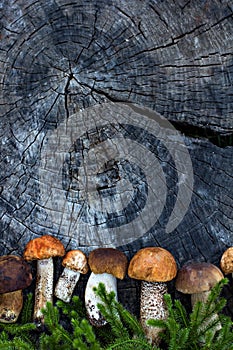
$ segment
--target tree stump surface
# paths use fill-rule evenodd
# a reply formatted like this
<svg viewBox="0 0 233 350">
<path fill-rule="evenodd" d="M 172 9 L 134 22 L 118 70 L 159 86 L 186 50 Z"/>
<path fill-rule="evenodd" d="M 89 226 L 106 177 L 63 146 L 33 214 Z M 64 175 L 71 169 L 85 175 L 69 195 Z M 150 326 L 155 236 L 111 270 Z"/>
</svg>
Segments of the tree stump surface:
<svg viewBox="0 0 233 350">
<path fill-rule="evenodd" d="M 3 0 L 0 6 L 0 102 L 1 138 L 0 163 L 0 254 L 22 254 L 27 241 L 43 234 L 51 234 L 61 239 L 68 250 L 79 248 L 87 253 L 101 244 L 116 246 L 125 252 L 130 259 L 139 248 L 152 245 L 162 246 L 173 253 L 179 267 L 189 260 L 210 261 L 218 266 L 222 252 L 233 243 L 233 181 L 232 177 L 233 91 L 232 85 L 233 7 L 231 1 L 130 1 L 89 0 L 83 1 L 48 0 L 44 1 Z M 119 282 L 120 300 L 134 313 L 138 313 L 139 282 L 127 279 Z M 181 185 L 185 209 L 180 206 L 183 218 L 174 218 L 173 229 L 167 232 L 166 228 Z M 82 295 L 87 277 L 82 277 L 76 292 Z M 185 173 L 187 154 L 187 150 L 191 161 L 191 173 Z M 56 260 L 56 279 L 61 271 L 60 260 Z M 230 291 L 226 289 L 230 309 L 232 302 Z M 103 113 L 98 111 L 98 105 L 107 106 Z M 101 166 L 97 169 L 93 164 L 96 158 Z M 177 169 L 176 152 L 181 166 Z M 89 168 L 85 168 L 87 155 Z M 123 240 L 127 233 L 130 239 Z M 182 165 L 182 151 L 185 157 Z"/>
</svg>

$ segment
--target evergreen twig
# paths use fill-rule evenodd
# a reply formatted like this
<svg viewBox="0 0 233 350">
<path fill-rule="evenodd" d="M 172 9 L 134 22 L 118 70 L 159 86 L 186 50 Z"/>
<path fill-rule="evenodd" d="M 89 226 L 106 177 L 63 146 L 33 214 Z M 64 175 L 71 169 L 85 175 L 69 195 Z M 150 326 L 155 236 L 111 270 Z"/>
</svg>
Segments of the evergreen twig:
<svg viewBox="0 0 233 350">
<path fill-rule="evenodd" d="M 220 314 L 226 304 L 226 300 L 220 296 L 223 287 L 228 281 L 227 279 L 223 279 L 212 289 L 207 301 L 205 302 L 197 302 L 194 306 L 192 313 L 188 316 L 182 304 L 177 300 L 173 303 L 170 295 L 164 295 L 167 306 L 169 315 L 167 320 L 151 320 L 147 323 L 152 326 L 164 328 L 166 330 L 164 334 L 162 332 L 161 336 L 167 345 L 167 349 L 172 350 L 195 350 L 193 349 L 214 350 L 233 349 L 233 324 L 230 318 Z"/>
<path fill-rule="evenodd" d="M 31 322 L 32 316 L 32 309 L 33 305 L 32 298 L 32 294 L 28 294 L 26 299 L 24 305 L 20 318 L 20 323 L 10 324 L 0 323 L 0 349 L 9 350 L 31 350 L 35 349 L 34 344 L 31 333 L 36 329 L 35 324 Z"/>
<path fill-rule="evenodd" d="M 54 307 L 50 302 L 43 312 L 45 316 L 45 331 L 38 337 L 35 331 L 36 326 L 30 322 L 32 311 L 32 296 L 28 295 L 19 324 L 0 324 L 0 350 L 70 350 L 74 349 L 85 350 L 160 350 L 155 346 L 151 345 L 147 340 L 139 321 L 118 302 L 113 292 L 107 293 L 105 286 L 101 283 L 96 289 L 96 293 L 100 298 L 99 309 L 109 324 L 102 329 L 93 328 L 86 318 L 84 308 L 79 298 L 74 296 L 70 304 L 58 301 Z M 161 333 L 162 345 L 161 349 L 172 350 L 233 350 L 233 324 L 231 319 L 221 313 L 227 301 L 220 297 L 221 291 L 228 280 L 224 279 L 213 288 L 206 303 L 197 302 L 189 316 L 184 307 L 178 299 L 173 301 L 169 293 L 164 296 L 168 311 L 168 320 L 151 320 L 147 323 L 165 330 Z"/>
</svg>

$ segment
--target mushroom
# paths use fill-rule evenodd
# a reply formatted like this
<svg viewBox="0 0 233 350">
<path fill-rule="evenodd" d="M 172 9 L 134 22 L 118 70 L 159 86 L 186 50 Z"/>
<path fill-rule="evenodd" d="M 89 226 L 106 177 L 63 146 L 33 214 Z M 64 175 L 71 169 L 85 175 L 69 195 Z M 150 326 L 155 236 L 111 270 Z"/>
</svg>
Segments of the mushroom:
<svg viewBox="0 0 233 350">
<path fill-rule="evenodd" d="M 78 250 L 72 250 L 67 253 L 63 259 L 62 264 L 65 267 L 56 285 L 55 290 L 55 296 L 65 302 L 70 302 L 72 294 L 77 283 L 80 277 L 80 273 L 85 274 L 89 271 L 86 255 L 82 251 Z"/>
<path fill-rule="evenodd" d="M 100 298 L 96 294 L 93 290 L 94 287 L 98 287 L 99 283 L 104 283 L 107 293 L 114 291 L 117 300 L 117 283 L 116 278 L 122 279 L 125 277 L 128 263 L 126 255 L 122 252 L 114 248 L 99 248 L 94 250 L 90 253 L 88 261 L 91 271 L 92 271 L 87 283 L 85 293 L 85 302 L 88 318 L 91 324 L 95 326 L 100 327 L 108 323 L 101 314 L 97 306 L 97 304 L 101 302 Z"/>
<path fill-rule="evenodd" d="M 220 269 L 216 266 L 210 263 L 206 262 L 191 262 L 184 265 L 178 272 L 175 286 L 177 290 L 185 294 L 191 294 L 191 300 L 192 308 L 197 301 L 206 302 L 210 293 L 212 287 L 216 285 L 219 281 L 223 279 L 224 277 Z"/>
<path fill-rule="evenodd" d="M 220 281 L 224 278 L 224 277 L 220 269 L 216 266 L 210 263 L 206 262 L 191 262 L 184 265 L 178 272 L 175 286 L 177 290 L 185 294 L 191 294 L 191 304 L 193 309 L 195 303 L 199 301 L 205 303 L 208 299 L 212 288 Z M 219 320 L 218 315 L 214 314 L 209 320 L 205 322 L 205 326 L 215 321 Z M 215 331 L 220 330 L 221 326 L 220 322 L 216 322 Z"/>
<path fill-rule="evenodd" d="M 7 323 L 12 323 L 16 322 L 21 311 L 23 306 L 23 294 L 22 289 L 26 288 L 31 284 L 32 280 L 31 268 L 21 257 L 13 255 L 5 255 L 0 257 L 0 322 Z"/>
<path fill-rule="evenodd" d="M 33 316 L 34 320 L 38 327 L 42 326 L 44 322 L 44 317 L 41 309 L 46 307 L 46 302 L 53 302 L 53 285 L 54 271 L 53 262 L 52 258 L 58 256 L 64 256 L 65 250 L 63 245 L 60 240 L 52 236 L 45 235 L 38 238 L 36 238 L 28 242 L 25 248 L 24 255 L 24 259 L 28 261 L 37 260 L 37 274 L 35 294 L 34 314 Z"/>
<path fill-rule="evenodd" d="M 141 283 L 140 306 L 140 321 L 149 342 L 153 344 L 158 344 L 160 340 L 159 333 L 162 331 L 161 328 L 150 326 L 146 323 L 150 319 L 167 319 L 168 313 L 163 296 L 167 291 L 167 284 L 165 283 L 171 280 L 176 276 L 177 270 L 175 259 L 169 251 L 160 247 L 147 247 L 140 250 L 134 255 L 129 264 L 128 273 L 129 277 L 142 281 Z"/>
<path fill-rule="evenodd" d="M 223 273 L 227 275 L 228 274 L 232 274 L 232 278 L 233 276 L 233 247 L 229 247 L 223 254 L 220 261 L 220 266 Z"/>
</svg>

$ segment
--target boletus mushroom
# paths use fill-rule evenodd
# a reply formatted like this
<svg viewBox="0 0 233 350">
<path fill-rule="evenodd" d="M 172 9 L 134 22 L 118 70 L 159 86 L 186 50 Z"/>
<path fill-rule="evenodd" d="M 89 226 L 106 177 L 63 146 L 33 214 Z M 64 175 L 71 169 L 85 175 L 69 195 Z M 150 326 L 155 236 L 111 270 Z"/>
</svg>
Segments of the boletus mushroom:
<svg viewBox="0 0 233 350">
<path fill-rule="evenodd" d="M 164 299 L 164 294 L 167 293 L 167 282 L 171 280 L 176 276 L 177 270 L 176 262 L 172 254 L 164 248 L 158 247 L 147 247 L 140 250 L 134 255 L 129 264 L 128 273 L 129 277 L 134 279 L 141 280 L 140 309 L 140 321 L 149 342 L 153 344 L 158 344 L 160 341 L 159 333 L 162 331 L 161 328 L 153 327 L 148 325 L 147 322 L 150 319 L 167 319 L 168 314 Z"/>
<path fill-rule="evenodd" d="M 97 296 L 93 290 L 94 287 L 98 287 L 99 283 L 103 283 L 105 285 L 107 293 L 114 291 L 117 300 L 117 278 L 122 280 L 126 276 L 128 261 L 126 255 L 122 252 L 116 249 L 112 248 L 99 248 L 92 251 L 91 252 L 88 259 L 89 266 L 92 271 L 87 283 L 85 293 L 85 304 L 88 318 L 91 324 L 97 327 L 100 327 L 106 324 L 107 322 L 101 314 L 97 306 L 97 304 L 101 302 L 100 298 Z"/>
<path fill-rule="evenodd" d="M 89 269 L 86 255 L 80 250 L 72 250 L 66 253 L 63 259 L 62 264 L 64 266 L 64 270 L 59 278 L 55 288 L 55 296 L 65 302 L 70 302 L 74 289 L 80 277 L 80 274 L 86 274 Z"/>
<path fill-rule="evenodd" d="M 206 262 L 189 262 L 184 265 L 178 272 L 176 281 L 175 285 L 177 290 L 185 294 L 191 294 L 191 304 L 193 309 L 196 302 L 200 301 L 204 303 L 206 302 L 210 294 L 211 290 L 217 283 L 221 281 L 224 277 L 220 269 L 216 266 L 210 263 Z M 213 323 L 211 322 L 216 321 L 215 331 L 221 329 L 221 325 L 217 314 L 215 314 L 208 320 L 207 320 L 206 324 Z"/>
<path fill-rule="evenodd" d="M 191 294 L 191 300 L 192 308 L 197 301 L 206 302 L 210 293 L 212 287 L 214 287 L 218 282 L 224 278 L 224 277 L 220 269 L 216 266 L 210 263 L 206 262 L 189 262 L 184 265 L 178 272 L 175 285 L 177 290 L 185 294 Z"/>
<path fill-rule="evenodd" d="M 0 257 L 0 322 L 7 323 L 12 323 L 16 322 L 21 311 L 23 306 L 23 294 L 22 290 L 26 288 L 31 284 L 32 280 L 31 268 L 21 257 L 13 255 L 5 255 Z"/>
<path fill-rule="evenodd" d="M 35 295 L 34 313 L 33 317 L 35 322 L 38 327 L 42 326 L 44 322 L 44 317 L 41 309 L 46 307 L 46 302 L 53 302 L 53 284 L 54 274 L 53 257 L 65 255 L 65 248 L 60 240 L 52 236 L 48 235 L 45 235 L 34 239 L 28 242 L 25 248 L 24 255 L 24 259 L 28 261 L 37 260 L 37 273 Z"/>
</svg>

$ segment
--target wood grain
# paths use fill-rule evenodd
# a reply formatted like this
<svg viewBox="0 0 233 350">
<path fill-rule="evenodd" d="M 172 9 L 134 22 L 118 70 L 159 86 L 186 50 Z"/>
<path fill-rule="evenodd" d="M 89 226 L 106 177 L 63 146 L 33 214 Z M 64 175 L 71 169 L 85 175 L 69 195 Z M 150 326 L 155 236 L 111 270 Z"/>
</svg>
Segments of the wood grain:
<svg viewBox="0 0 233 350">
<path fill-rule="evenodd" d="M 159 219 L 148 232 L 133 242 L 119 247 L 130 257 L 143 246 L 160 245 L 173 253 L 179 266 L 190 259 L 209 261 L 218 265 L 221 255 L 225 248 L 233 244 L 233 211 L 232 148 L 230 144 L 223 149 L 209 141 L 209 134 L 220 138 L 233 133 L 232 54 L 233 36 L 232 5 L 230 1 L 155 1 L 151 0 L 116 1 L 100 0 L 71 1 L 59 0 L 23 1 L 3 0 L 0 6 L 0 139 L 0 254 L 22 254 L 26 243 L 32 238 L 45 234 L 52 234 L 61 239 L 68 249 L 82 248 L 87 254 L 94 246 L 77 246 L 77 240 L 72 236 L 62 234 L 66 228 L 54 222 L 40 199 L 40 178 L 41 153 L 46 144 L 48 135 L 53 134 L 76 113 L 104 102 L 130 102 L 150 109 L 164 117 L 182 131 L 182 137 L 191 157 L 194 177 L 193 193 L 189 208 L 181 223 L 168 235 L 164 229 L 170 209 L 169 204 L 173 204 L 177 194 L 177 178 L 164 167 L 166 181 L 170 184 L 170 200 Z M 122 299 L 132 311 L 138 312 L 136 300 L 139 286 L 137 282 L 127 279 L 118 283 Z M 54 199 L 53 218 L 64 210 L 59 205 L 59 192 L 58 202 Z M 118 178 L 112 163 L 110 168 L 105 169 L 112 180 Z M 83 275 L 78 293 L 82 293 L 86 280 Z M 113 115 L 112 120 L 117 123 L 117 116 Z M 61 268 L 57 265 L 57 277 Z"/>
</svg>

